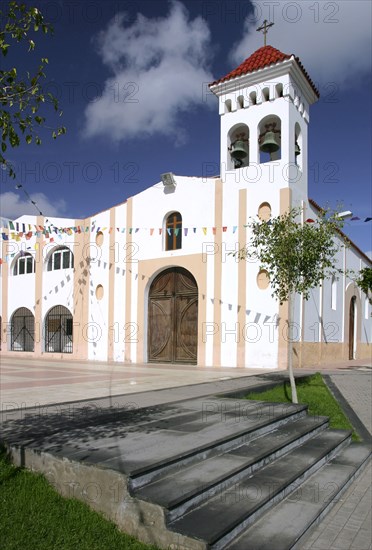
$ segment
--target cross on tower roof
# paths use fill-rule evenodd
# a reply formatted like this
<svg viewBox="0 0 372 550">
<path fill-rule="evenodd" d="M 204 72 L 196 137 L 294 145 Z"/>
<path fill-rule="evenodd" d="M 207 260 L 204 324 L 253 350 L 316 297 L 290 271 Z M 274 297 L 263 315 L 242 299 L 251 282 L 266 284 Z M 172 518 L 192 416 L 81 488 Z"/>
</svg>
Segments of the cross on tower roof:
<svg viewBox="0 0 372 550">
<path fill-rule="evenodd" d="M 266 36 L 268 32 L 268 29 L 274 25 L 274 23 L 272 22 L 270 23 L 265 19 L 262 26 L 256 29 L 258 32 L 262 31 L 264 36 L 264 46 L 266 46 Z"/>
</svg>

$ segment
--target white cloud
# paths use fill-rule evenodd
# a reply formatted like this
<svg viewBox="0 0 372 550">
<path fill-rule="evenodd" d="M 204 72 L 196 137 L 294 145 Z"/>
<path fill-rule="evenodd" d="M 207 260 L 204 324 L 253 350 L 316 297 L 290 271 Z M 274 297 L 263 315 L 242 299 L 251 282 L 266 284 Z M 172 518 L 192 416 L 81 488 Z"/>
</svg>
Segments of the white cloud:
<svg viewBox="0 0 372 550">
<path fill-rule="evenodd" d="M 9 219 L 16 219 L 23 215 L 37 215 L 38 213 L 34 205 L 29 200 L 14 192 L 9 191 L 1 194 L 0 197 L 0 216 Z M 44 193 L 35 193 L 31 195 L 31 200 L 37 203 L 37 207 L 44 215 L 53 216 L 61 216 L 66 210 L 66 203 L 62 198 L 52 203 Z"/>
<path fill-rule="evenodd" d="M 180 114 L 194 107 L 205 103 L 204 93 L 206 84 L 213 80 L 212 74 L 206 70 L 210 37 L 209 27 L 200 16 L 190 21 L 188 12 L 180 2 L 173 2 L 167 17 L 150 19 L 140 14 L 132 25 L 128 25 L 125 13 L 118 15 L 109 23 L 108 28 L 100 33 L 98 37 L 99 52 L 103 62 L 112 70 L 113 76 L 106 81 L 103 94 L 97 101 L 88 105 L 85 111 L 85 126 L 82 133 L 87 137 L 104 136 L 117 142 L 124 139 L 157 134 L 167 135 L 180 144 L 185 140 L 184 130 L 178 124 Z"/>
<path fill-rule="evenodd" d="M 255 16 L 246 19 L 243 37 L 236 43 L 230 56 L 233 64 L 239 64 L 263 44 L 263 36 L 255 30 L 265 18 L 275 23 L 268 33 L 268 43 L 282 52 L 298 56 L 313 80 L 322 84 L 333 82 L 341 86 L 355 86 L 355 79 L 370 73 L 371 65 L 371 2 L 367 0 L 342 1 L 331 2 L 324 0 L 311 1 L 305 0 L 294 2 L 268 2 L 264 0 L 258 0 L 253 3 L 255 7 Z"/>
</svg>

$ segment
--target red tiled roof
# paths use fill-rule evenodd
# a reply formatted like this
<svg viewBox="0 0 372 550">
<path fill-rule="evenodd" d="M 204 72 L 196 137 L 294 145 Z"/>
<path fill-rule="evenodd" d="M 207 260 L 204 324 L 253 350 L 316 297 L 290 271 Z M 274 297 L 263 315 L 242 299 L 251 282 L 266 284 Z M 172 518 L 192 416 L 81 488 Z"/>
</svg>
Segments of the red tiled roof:
<svg viewBox="0 0 372 550">
<path fill-rule="evenodd" d="M 319 98 L 319 93 L 314 84 L 305 70 L 298 57 L 280 52 L 279 50 L 269 45 L 260 48 L 244 61 L 235 69 L 223 77 L 211 83 L 209 87 L 255 71 L 284 61 L 289 59 L 293 56 L 312 88 Z"/>
</svg>

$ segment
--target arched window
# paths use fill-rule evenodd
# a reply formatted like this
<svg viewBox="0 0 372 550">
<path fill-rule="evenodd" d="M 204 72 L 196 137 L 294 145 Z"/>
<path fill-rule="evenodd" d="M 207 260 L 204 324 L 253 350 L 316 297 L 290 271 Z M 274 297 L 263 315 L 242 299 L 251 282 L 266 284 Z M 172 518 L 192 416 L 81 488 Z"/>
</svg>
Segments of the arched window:
<svg viewBox="0 0 372 550">
<path fill-rule="evenodd" d="M 59 305 L 52 308 L 47 315 L 45 321 L 45 352 L 73 353 L 73 317 L 70 311 L 64 306 Z"/>
<path fill-rule="evenodd" d="M 11 351 L 34 351 L 34 330 L 35 322 L 33 313 L 28 309 L 24 307 L 21 307 L 14 312 L 11 319 Z"/>
<path fill-rule="evenodd" d="M 30 253 L 26 252 L 21 252 L 16 259 L 14 265 L 13 271 L 13 275 L 21 275 L 33 273 L 35 272 L 35 259 Z"/>
<path fill-rule="evenodd" d="M 68 247 L 58 247 L 51 253 L 48 262 L 47 271 L 49 271 L 72 268 L 74 267 L 74 259 L 73 254 Z"/>
<path fill-rule="evenodd" d="M 336 310 L 337 304 L 337 281 L 335 276 L 333 274 L 331 281 L 331 308 L 332 310 Z"/>
<path fill-rule="evenodd" d="M 165 226 L 165 248 L 168 252 L 170 250 L 182 249 L 182 215 L 178 212 L 173 212 L 167 216 Z"/>
</svg>

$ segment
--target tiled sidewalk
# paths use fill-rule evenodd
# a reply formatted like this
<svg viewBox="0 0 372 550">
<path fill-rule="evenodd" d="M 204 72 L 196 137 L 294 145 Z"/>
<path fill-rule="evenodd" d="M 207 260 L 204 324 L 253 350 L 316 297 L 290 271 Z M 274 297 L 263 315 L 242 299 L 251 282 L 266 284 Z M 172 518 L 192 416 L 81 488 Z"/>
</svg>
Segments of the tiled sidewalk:
<svg viewBox="0 0 372 550">
<path fill-rule="evenodd" d="M 372 467 L 371 460 L 363 472 L 344 494 L 335 506 L 319 525 L 308 537 L 301 547 L 304 550 L 372 550 Z M 368 430 L 372 435 L 372 413 L 371 406 L 372 384 L 372 373 L 361 370 L 353 372 L 345 372 L 341 374 L 332 374 L 331 379 Z"/>
<path fill-rule="evenodd" d="M 260 374 L 272 372 L 268 369 L 208 368 L 179 365 L 127 365 L 116 363 L 86 362 L 40 361 L 0 357 L 0 410 L 4 408 L 5 403 L 12 404 L 12 408 L 23 408 L 49 404 L 98 398 L 112 396 L 133 394 L 167 388 L 179 388 L 185 386 L 231 379 L 238 379 Z"/>
</svg>

